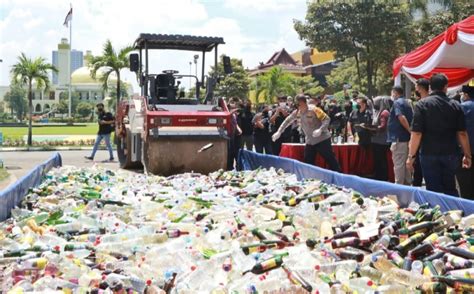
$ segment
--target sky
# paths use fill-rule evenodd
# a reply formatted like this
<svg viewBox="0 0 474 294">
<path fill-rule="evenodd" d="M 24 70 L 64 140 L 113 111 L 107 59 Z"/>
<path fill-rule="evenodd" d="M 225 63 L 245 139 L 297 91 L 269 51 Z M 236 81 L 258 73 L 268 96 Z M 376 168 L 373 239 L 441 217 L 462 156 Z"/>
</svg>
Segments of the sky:
<svg viewBox="0 0 474 294">
<path fill-rule="evenodd" d="M 293 19 L 304 19 L 306 11 L 306 0 L 136 0 L 132 1 L 122 0 L 0 0 L 0 57 L 3 61 L 0 65 L 0 85 L 8 85 L 10 80 L 9 71 L 22 51 L 29 57 L 42 56 L 52 63 L 52 50 L 57 50 L 57 45 L 63 37 L 69 38 L 69 29 L 62 25 L 71 3 L 73 8 L 72 33 L 72 48 L 81 51 L 91 50 L 93 55 L 101 54 L 103 44 L 108 38 L 117 49 L 133 43 L 140 33 L 186 34 L 223 37 L 226 44 L 219 47 L 219 54 L 223 54 L 243 60 L 244 68 L 255 68 L 259 62 L 266 62 L 274 52 L 284 48 L 291 53 L 303 49 L 306 45 L 299 38 L 293 27 Z M 155 51 L 150 54 L 151 72 L 157 73 L 167 69 L 176 69 L 185 74 L 189 74 L 190 68 L 189 62 L 193 59 L 194 52 L 172 51 Z M 125 69 L 122 74 L 134 87 L 135 92 L 139 92 L 134 74 Z M 207 54 L 207 60 L 213 60 L 213 55 Z M 184 86 L 188 85 L 188 81 L 183 81 Z M 194 74 L 195 69 L 193 64 L 191 69 Z"/>
</svg>

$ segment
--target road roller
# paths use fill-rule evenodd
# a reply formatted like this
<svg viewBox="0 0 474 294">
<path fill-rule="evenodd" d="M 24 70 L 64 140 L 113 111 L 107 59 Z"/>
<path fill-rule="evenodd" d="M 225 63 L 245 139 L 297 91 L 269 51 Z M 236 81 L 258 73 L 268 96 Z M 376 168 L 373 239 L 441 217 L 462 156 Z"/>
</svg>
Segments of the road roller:
<svg viewBox="0 0 474 294">
<path fill-rule="evenodd" d="M 222 37 L 209 37 L 182 35 L 140 34 L 134 43 L 135 53 L 129 54 L 130 70 L 135 73 L 142 92 L 119 103 L 116 119 L 117 152 L 121 168 L 128 169 L 144 168 L 145 172 L 165 176 L 186 172 L 206 173 L 227 168 L 228 145 L 231 128 L 231 116 L 223 97 L 215 97 L 213 89 L 222 77 L 205 75 L 205 55 L 214 51 L 214 63 L 217 68 L 218 60 L 218 46 L 225 43 Z M 186 75 L 174 70 L 165 70 L 159 73 L 149 73 L 149 56 L 153 50 L 180 50 L 196 52 L 195 60 L 200 59 L 202 63 L 201 77 L 192 74 Z M 189 78 L 195 81 L 195 94 L 193 98 L 185 97 L 184 91 L 180 91 L 180 83 L 182 78 Z M 229 56 L 223 56 L 224 71 L 227 75 L 232 73 Z M 201 89 L 205 89 L 205 96 L 201 97 Z"/>
</svg>

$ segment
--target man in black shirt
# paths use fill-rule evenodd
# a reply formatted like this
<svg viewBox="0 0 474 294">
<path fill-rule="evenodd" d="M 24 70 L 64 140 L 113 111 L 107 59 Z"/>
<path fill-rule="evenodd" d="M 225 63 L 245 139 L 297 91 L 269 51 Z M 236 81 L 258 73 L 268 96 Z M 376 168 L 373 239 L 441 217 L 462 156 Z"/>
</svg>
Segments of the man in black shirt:
<svg viewBox="0 0 474 294">
<path fill-rule="evenodd" d="M 95 142 L 91 156 L 86 156 L 85 159 L 93 160 L 96 152 L 103 138 L 110 155 L 109 161 L 114 161 L 113 150 L 110 141 L 110 136 L 114 129 L 114 118 L 111 113 L 104 110 L 104 103 L 99 103 L 96 105 L 98 113 L 98 118 L 99 130 Z"/>
<path fill-rule="evenodd" d="M 252 151 L 254 143 L 253 140 L 253 126 L 252 122 L 253 120 L 254 114 L 251 110 L 251 101 L 246 101 L 241 107 L 238 116 L 238 123 L 242 131 L 241 142 L 240 148 L 243 148 L 245 144 L 247 150 Z"/>
<path fill-rule="evenodd" d="M 455 176 L 457 168 L 460 166 L 460 152 L 458 143 L 460 143 L 464 156 L 462 160 L 462 168 L 470 168 L 471 164 L 471 152 L 465 122 L 463 110 L 458 102 L 451 100 L 446 96 L 448 81 L 447 77 L 443 74 L 434 74 L 430 80 L 430 84 L 432 92 L 430 96 L 421 100 L 416 104 L 411 132 L 411 138 L 409 144 L 409 153 L 406 166 L 412 169 L 417 150 L 421 144 L 420 157 L 423 173 L 426 183 L 427 189 L 433 191 L 451 195 L 458 195 L 455 183 Z"/>
<path fill-rule="evenodd" d="M 272 155 L 272 141 L 270 133 L 270 124 L 269 109 L 267 105 L 261 113 L 256 114 L 253 119 L 254 131 L 254 143 L 256 152 L 263 154 L 263 153 Z"/>
<path fill-rule="evenodd" d="M 348 136 L 353 138 L 353 130 L 356 131 L 359 138 L 359 142 L 358 142 L 361 147 L 368 148 L 371 143 L 371 134 L 369 130 L 363 127 L 366 126 L 370 126 L 372 122 L 372 112 L 368 108 L 367 103 L 367 99 L 364 97 L 359 97 L 357 100 L 357 109 L 353 111 L 350 116 L 347 124 Z"/>
<path fill-rule="evenodd" d="M 430 84 L 429 80 L 424 78 L 421 78 L 416 81 L 415 90 L 415 94 L 417 101 L 418 101 L 425 98 L 429 96 L 429 88 Z M 420 161 L 419 156 L 419 150 L 416 154 L 414 165 L 413 180 L 412 185 L 416 187 L 420 187 L 422 186 L 423 178 L 422 170 Z"/>
</svg>

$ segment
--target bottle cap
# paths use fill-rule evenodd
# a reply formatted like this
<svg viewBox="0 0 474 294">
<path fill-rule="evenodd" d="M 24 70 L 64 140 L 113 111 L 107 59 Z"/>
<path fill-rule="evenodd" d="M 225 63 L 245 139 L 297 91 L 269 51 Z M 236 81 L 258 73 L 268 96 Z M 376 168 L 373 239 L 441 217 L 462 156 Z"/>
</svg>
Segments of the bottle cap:
<svg viewBox="0 0 474 294">
<path fill-rule="evenodd" d="M 47 263 L 48 263 L 48 260 L 45 258 L 38 258 L 36 261 L 37 266 L 40 270 L 41 269 L 45 268 Z"/>
</svg>

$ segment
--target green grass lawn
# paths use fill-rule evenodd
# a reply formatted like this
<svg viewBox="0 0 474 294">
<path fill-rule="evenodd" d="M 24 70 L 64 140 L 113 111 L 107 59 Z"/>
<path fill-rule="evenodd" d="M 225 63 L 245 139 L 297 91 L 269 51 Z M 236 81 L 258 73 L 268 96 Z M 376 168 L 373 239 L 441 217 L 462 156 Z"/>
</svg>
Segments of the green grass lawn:
<svg viewBox="0 0 474 294">
<path fill-rule="evenodd" d="M 97 134 L 98 128 L 97 123 L 91 123 L 89 124 L 81 124 L 81 126 L 36 126 L 38 127 L 33 126 L 33 135 L 93 135 Z M 28 133 L 28 127 L 0 127 L 0 132 L 2 132 L 4 139 L 20 139 Z"/>
</svg>

